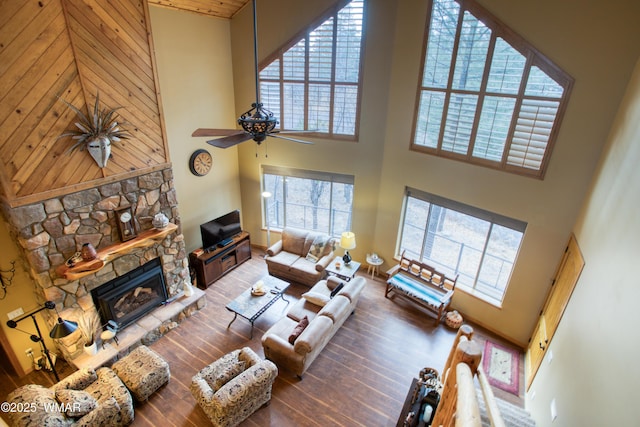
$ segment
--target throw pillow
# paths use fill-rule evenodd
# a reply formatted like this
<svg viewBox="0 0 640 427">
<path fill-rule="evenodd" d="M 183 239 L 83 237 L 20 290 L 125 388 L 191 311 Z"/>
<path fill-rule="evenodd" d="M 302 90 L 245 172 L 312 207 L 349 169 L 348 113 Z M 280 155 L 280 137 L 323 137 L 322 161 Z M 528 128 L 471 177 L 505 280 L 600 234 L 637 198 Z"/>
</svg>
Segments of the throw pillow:
<svg viewBox="0 0 640 427">
<path fill-rule="evenodd" d="M 327 236 L 317 235 L 314 240 L 310 247 L 309 251 L 306 257 L 306 259 L 315 263 L 322 258 L 325 246 L 327 242 Z"/>
<path fill-rule="evenodd" d="M 321 307 L 325 306 L 329 299 L 326 295 L 316 292 L 310 291 L 303 294 L 302 295 L 303 298 L 310 303 L 318 306 Z"/>
<path fill-rule="evenodd" d="M 73 425 L 79 427 L 108 427 L 114 425 L 114 420 L 119 418 L 120 407 L 113 395 L 101 402 L 98 410 L 92 411 L 81 418 Z"/>
<path fill-rule="evenodd" d="M 212 388 L 215 392 L 217 391 L 234 378 L 244 371 L 246 363 L 243 361 L 239 361 L 234 364 L 226 366 L 223 370 L 219 372 L 213 383 Z"/>
<path fill-rule="evenodd" d="M 331 251 L 336 251 L 339 246 L 339 240 L 334 238 L 335 239 L 331 239 L 330 243 L 331 247 Z"/>
<path fill-rule="evenodd" d="M 327 240 L 324 247 L 324 251 L 322 255 L 323 256 L 325 256 L 335 251 L 338 247 L 338 240 L 334 238 L 327 236 Z"/>
<path fill-rule="evenodd" d="M 66 389 L 83 390 L 98 379 L 95 370 L 90 368 L 83 368 L 72 375 L 62 380 L 55 385 L 55 389 Z"/>
<path fill-rule="evenodd" d="M 201 372 L 203 379 L 213 388 L 216 379 L 222 371 L 226 370 L 229 367 L 238 364 L 240 351 L 239 349 L 226 354 L 217 360 L 213 363 L 204 368 Z"/>
<path fill-rule="evenodd" d="M 309 321 L 307 316 L 304 316 L 298 323 L 294 328 L 294 329 L 288 339 L 289 343 L 293 345 L 294 344 L 296 340 L 308 325 L 309 325 Z"/>
<path fill-rule="evenodd" d="M 55 392 L 56 399 L 61 403 L 67 416 L 72 417 L 80 417 L 85 415 L 97 407 L 97 402 L 89 393 L 81 390 L 61 389 Z"/>
<path fill-rule="evenodd" d="M 337 295 L 340 290 L 344 287 L 344 282 L 341 282 L 333 289 L 330 295 L 330 298 L 332 298 L 336 295 Z"/>
</svg>

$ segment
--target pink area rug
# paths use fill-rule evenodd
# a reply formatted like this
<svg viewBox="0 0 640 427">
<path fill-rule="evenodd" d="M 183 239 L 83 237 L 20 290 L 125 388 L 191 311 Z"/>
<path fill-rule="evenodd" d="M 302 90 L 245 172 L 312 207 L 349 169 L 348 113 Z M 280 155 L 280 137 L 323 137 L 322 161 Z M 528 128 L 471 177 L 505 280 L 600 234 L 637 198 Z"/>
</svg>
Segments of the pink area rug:
<svg viewBox="0 0 640 427">
<path fill-rule="evenodd" d="M 518 351 L 505 347 L 487 340 L 485 346 L 483 356 L 483 368 L 491 385 L 515 395 L 519 395 L 519 373 L 520 355 Z"/>
</svg>

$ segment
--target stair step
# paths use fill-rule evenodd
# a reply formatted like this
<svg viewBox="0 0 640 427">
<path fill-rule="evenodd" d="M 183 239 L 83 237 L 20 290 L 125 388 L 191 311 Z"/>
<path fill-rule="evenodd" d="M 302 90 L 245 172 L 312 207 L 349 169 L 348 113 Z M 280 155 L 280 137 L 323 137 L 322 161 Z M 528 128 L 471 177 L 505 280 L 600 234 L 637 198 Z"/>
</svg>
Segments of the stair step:
<svg viewBox="0 0 640 427">
<path fill-rule="evenodd" d="M 495 398 L 500 413 L 504 422 L 507 427 L 535 427 L 536 423 L 526 410 L 501 399 Z M 485 427 L 490 427 L 491 424 L 487 415 L 484 399 L 480 389 L 476 389 L 480 411 L 482 426 Z"/>
</svg>

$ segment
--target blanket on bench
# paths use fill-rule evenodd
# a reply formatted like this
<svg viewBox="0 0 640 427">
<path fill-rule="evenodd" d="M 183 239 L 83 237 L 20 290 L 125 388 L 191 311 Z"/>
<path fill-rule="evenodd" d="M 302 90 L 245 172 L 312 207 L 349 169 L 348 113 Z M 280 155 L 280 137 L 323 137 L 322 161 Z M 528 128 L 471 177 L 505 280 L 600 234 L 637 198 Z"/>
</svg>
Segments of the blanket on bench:
<svg viewBox="0 0 640 427">
<path fill-rule="evenodd" d="M 421 305 L 436 314 L 436 326 L 442 320 L 451 302 L 457 280 L 457 276 L 453 279 L 438 271 L 429 265 L 406 258 L 403 251 L 399 265 L 393 268 L 389 272 L 389 276 L 386 287 L 385 297 L 388 298 L 391 291 L 408 298 L 408 299 Z"/>
<path fill-rule="evenodd" d="M 388 284 L 403 292 L 408 296 L 419 299 L 432 306 L 438 309 L 443 303 L 442 298 L 446 295 L 447 291 L 446 290 L 438 291 L 434 288 L 427 287 L 421 280 L 404 272 L 400 272 L 392 276 L 389 280 Z"/>
</svg>

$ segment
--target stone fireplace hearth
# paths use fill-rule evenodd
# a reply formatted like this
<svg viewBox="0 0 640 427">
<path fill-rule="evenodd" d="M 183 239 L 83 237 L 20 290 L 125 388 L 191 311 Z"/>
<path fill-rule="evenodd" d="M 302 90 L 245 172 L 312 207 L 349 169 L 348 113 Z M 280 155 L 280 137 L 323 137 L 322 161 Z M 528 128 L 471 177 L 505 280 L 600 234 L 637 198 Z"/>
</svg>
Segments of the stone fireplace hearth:
<svg viewBox="0 0 640 427">
<path fill-rule="evenodd" d="M 174 300 L 190 282 L 189 267 L 183 236 L 180 231 L 180 222 L 171 168 L 119 181 L 104 184 L 97 187 L 15 208 L 5 207 L 5 212 L 13 234 L 23 251 L 35 283 L 36 296 L 42 302 L 47 300 L 54 301 L 58 310 L 63 318 L 74 320 L 86 313 L 97 309 L 93 302 L 92 291 L 102 285 L 113 281 L 150 262 L 157 263 L 164 279 L 163 300 Z M 176 227 L 156 241 L 151 241 L 140 247 L 134 246 L 126 251 L 111 254 L 101 268 L 82 275 L 66 277 L 60 273 L 66 261 L 86 243 L 91 243 L 99 252 L 121 243 L 114 210 L 126 206 L 131 206 L 139 233 L 153 229 L 151 221 L 158 212 L 163 212 Z M 55 342 L 64 357 L 70 361 L 82 353 L 83 338 L 78 332 Z M 154 329 L 145 331 L 156 335 Z M 174 319 L 162 319 L 170 323 Z M 51 325 L 56 320 L 50 319 Z"/>
</svg>

